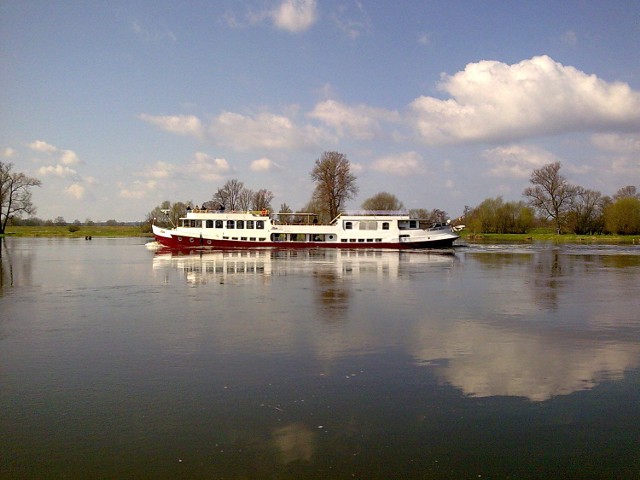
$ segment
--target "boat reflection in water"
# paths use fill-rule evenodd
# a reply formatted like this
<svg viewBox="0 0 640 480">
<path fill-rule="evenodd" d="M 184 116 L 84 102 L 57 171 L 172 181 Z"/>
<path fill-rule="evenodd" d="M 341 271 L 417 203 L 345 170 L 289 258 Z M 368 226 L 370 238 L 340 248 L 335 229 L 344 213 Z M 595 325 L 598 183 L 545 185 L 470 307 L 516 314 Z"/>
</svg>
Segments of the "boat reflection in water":
<svg viewBox="0 0 640 480">
<path fill-rule="evenodd" d="M 308 271 L 330 273 L 337 277 L 375 274 L 387 278 L 397 278 L 402 272 L 402 267 L 421 265 L 450 265 L 457 259 L 452 251 L 418 251 L 352 250 L 322 249 L 253 249 L 241 250 L 237 249 L 219 250 L 179 250 L 159 248 L 154 255 L 153 264 L 154 270 L 172 268 L 183 272 L 188 284 L 205 284 L 211 282 L 223 282 L 231 276 L 235 277 L 246 276 L 268 277 L 274 275 L 301 273 Z"/>
</svg>

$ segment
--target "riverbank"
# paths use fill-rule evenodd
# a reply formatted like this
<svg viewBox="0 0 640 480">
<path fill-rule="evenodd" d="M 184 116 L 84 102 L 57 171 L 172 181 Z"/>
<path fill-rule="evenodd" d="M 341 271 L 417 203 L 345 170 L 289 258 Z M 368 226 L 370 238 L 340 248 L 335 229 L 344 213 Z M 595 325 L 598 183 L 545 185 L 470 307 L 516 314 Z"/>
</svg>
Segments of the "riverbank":
<svg viewBox="0 0 640 480">
<path fill-rule="evenodd" d="M 73 226 L 28 226 L 8 227 L 4 236 L 27 237 L 65 237 L 69 238 L 102 237 L 151 237 L 151 233 L 144 233 L 141 226 L 124 225 L 116 226 L 97 225 L 93 226 L 79 226 L 77 231 L 70 231 L 70 227 L 77 228 Z"/>
<path fill-rule="evenodd" d="M 560 235 L 550 232 L 541 231 L 523 234 L 475 234 L 465 231 L 461 233 L 461 240 L 471 243 L 524 243 L 539 242 L 558 243 L 593 244 L 609 244 L 640 245 L 640 235 L 587 235 L 565 234 Z"/>
<path fill-rule="evenodd" d="M 466 230 L 460 233 L 462 241 L 473 243 L 516 243 L 539 242 L 589 244 L 625 244 L 640 245 L 640 235 L 625 236 L 619 235 L 584 235 L 566 234 L 558 235 L 547 229 L 537 229 L 532 232 L 524 234 L 474 234 Z M 79 226 L 78 231 L 69 231 L 70 226 L 30 226 L 8 227 L 5 236 L 26 237 L 65 237 L 72 238 L 99 237 L 152 237 L 151 233 L 143 232 L 143 227 L 130 225 L 112 226 L 99 225 L 94 226 Z"/>
</svg>

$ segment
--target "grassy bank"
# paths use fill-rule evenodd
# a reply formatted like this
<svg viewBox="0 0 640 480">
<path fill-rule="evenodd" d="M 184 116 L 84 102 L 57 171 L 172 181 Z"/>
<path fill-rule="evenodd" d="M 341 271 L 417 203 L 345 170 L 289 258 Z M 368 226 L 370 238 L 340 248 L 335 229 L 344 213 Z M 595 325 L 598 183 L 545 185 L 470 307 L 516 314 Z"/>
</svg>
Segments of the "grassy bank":
<svg viewBox="0 0 640 480">
<path fill-rule="evenodd" d="M 56 237 L 83 238 L 88 236 L 95 237 L 129 237 L 152 236 L 149 234 L 143 234 L 141 226 L 130 226 L 80 226 L 78 231 L 73 232 L 69 231 L 69 226 L 30 226 L 8 227 L 5 233 L 8 236 L 25 237 Z"/>
<path fill-rule="evenodd" d="M 624 235 L 587 235 L 565 234 L 559 235 L 548 229 L 538 229 L 529 233 L 523 234 L 474 234 L 465 230 L 461 234 L 461 239 L 470 243 L 517 243 L 538 242 L 588 244 L 623 244 L 640 245 L 640 236 L 636 235 L 622 236 Z"/>
</svg>

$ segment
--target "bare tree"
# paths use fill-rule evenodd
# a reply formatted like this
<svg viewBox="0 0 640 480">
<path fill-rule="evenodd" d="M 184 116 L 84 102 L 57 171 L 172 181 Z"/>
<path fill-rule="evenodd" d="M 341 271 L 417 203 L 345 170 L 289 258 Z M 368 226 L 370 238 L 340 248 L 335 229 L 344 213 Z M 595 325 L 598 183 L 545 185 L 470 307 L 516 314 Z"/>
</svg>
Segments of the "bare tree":
<svg viewBox="0 0 640 480">
<path fill-rule="evenodd" d="M 314 168 L 311 173 L 311 178 L 316 184 L 313 196 L 313 200 L 321 209 L 321 213 L 325 213 L 331 219 L 335 218 L 344 208 L 346 201 L 355 197 L 357 193 L 356 178 L 351 172 L 349 161 L 345 155 L 337 152 L 324 152 L 320 158 L 316 160 Z"/>
<path fill-rule="evenodd" d="M 602 196 L 600 192 L 587 189 L 577 185 L 571 209 L 568 215 L 568 219 L 572 230 L 577 234 L 584 234 L 601 232 L 604 226 Z"/>
<path fill-rule="evenodd" d="M 0 234 L 4 233 L 8 220 L 14 216 L 24 213 L 31 215 L 35 213 L 36 208 L 32 203 L 32 197 L 31 188 L 37 186 L 41 186 L 41 181 L 35 178 L 29 177 L 23 173 L 17 172 L 13 172 L 13 164 L 9 163 L 0 162 Z"/>
<path fill-rule="evenodd" d="M 403 209 L 403 203 L 397 199 L 396 195 L 386 192 L 380 192 L 362 202 L 361 208 L 366 210 L 381 211 L 395 211 Z"/>
<path fill-rule="evenodd" d="M 576 187 L 568 182 L 566 178 L 559 173 L 561 166 L 560 162 L 553 162 L 533 171 L 530 178 L 530 182 L 532 186 L 526 188 L 522 194 L 528 198 L 528 203 L 546 217 L 554 220 L 557 233 L 560 234 L 566 215 L 570 208 L 576 193 Z"/>
<path fill-rule="evenodd" d="M 636 198 L 640 199 L 640 195 L 637 191 L 636 186 L 629 185 L 619 189 L 613 197 L 614 201 L 622 198 Z"/>
<path fill-rule="evenodd" d="M 272 192 L 268 190 L 264 189 L 260 189 L 252 195 L 252 209 L 257 211 L 266 210 L 272 210 L 271 201 L 273 200 L 274 196 Z"/>
<path fill-rule="evenodd" d="M 240 211 L 246 211 L 250 210 L 253 200 L 254 193 L 251 189 L 243 188 L 239 194 L 238 207 Z"/>
<path fill-rule="evenodd" d="M 225 183 L 225 185 L 217 190 L 213 197 L 213 201 L 217 203 L 225 209 L 234 210 L 240 209 L 240 202 L 241 194 L 244 189 L 244 184 L 236 179 L 231 179 Z"/>
</svg>

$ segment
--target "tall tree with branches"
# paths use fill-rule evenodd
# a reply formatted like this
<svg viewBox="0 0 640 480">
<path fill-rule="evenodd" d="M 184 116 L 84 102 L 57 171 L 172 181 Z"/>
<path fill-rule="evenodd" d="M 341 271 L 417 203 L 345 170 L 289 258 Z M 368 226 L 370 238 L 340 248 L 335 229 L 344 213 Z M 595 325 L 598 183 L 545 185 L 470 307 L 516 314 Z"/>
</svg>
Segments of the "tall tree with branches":
<svg viewBox="0 0 640 480">
<path fill-rule="evenodd" d="M 576 187 L 568 182 L 566 178 L 559 173 L 561 166 L 560 162 L 553 162 L 533 171 L 530 178 L 530 182 L 533 186 L 528 187 L 524 190 L 523 195 L 528 198 L 528 203 L 547 218 L 553 219 L 555 224 L 557 233 L 560 235 L 567 211 L 569 211 L 576 194 Z"/>
<path fill-rule="evenodd" d="M 35 214 L 36 208 L 31 201 L 32 195 L 31 188 L 37 186 L 41 186 L 41 181 L 35 178 L 29 177 L 23 173 L 13 171 L 13 164 L 9 163 L 0 162 L 0 234 L 4 234 L 9 219 L 24 213 L 31 215 Z"/>
<path fill-rule="evenodd" d="M 243 182 L 236 179 L 231 179 L 225 183 L 225 185 L 217 190 L 213 197 L 213 201 L 223 208 L 230 210 L 236 210 L 241 209 L 242 197 L 242 192 L 245 190 Z"/>
<path fill-rule="evenodd" d="M 324 152 L 320 158 L 316 160 L 315 165 L 311 173 L 311 177 L 316 185 L 313 195 L 312 200 L 320 209 L 322 214 L 326 214 L 329 220 L 335 218 L 339 213 L 343 211 L 347 200 L 355 198 L 358 191 L 356 184 L 356 177 L 351 171 L 350 163 L 345 155 L 337 152 Z"/>
</svg>

